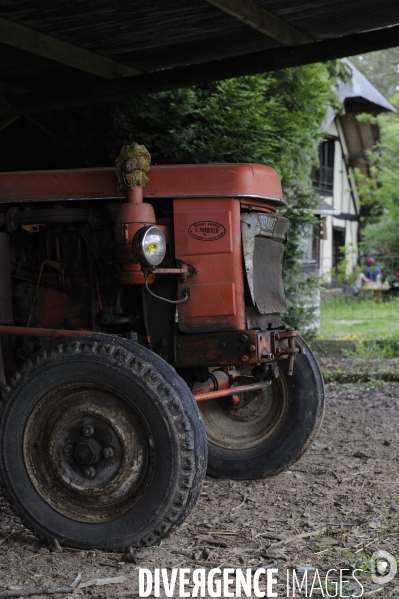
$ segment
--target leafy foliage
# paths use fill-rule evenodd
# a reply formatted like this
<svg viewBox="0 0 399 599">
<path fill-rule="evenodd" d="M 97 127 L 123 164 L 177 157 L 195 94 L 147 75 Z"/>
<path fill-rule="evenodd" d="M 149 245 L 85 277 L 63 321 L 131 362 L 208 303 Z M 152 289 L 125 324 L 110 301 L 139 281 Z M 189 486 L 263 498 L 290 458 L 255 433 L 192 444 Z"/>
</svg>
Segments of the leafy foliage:
<svg viewBox="0 0 399 599">
<path fill-rule="evenodd" d="M 165 163 L 250 162 L 267 164 L 273 167 L 281 177 L 288 206 L 279 212 L 291 220 L 291 226 L 285 261 L 285 285 L 289 311 L 288 322 L 300 330 L 311 329 L 314 309 L 309 306 L 309 299 L 318 287 L 317 277 L 310 277 L 304 273 L 300 259 L 304 240 L 317 222 L 313 212 L 317 201 L 310 187 L 309 176 L 311 165 L 317 163 L 317 148 L 321 137 L 320 128 L 328 107 L 335 98 L 332 88 L 341 65 L 336 61 L 327 65 L 318 64 L 255 76 L 228 80 L 209 85 L 156 94 L 145 98 L 138 98 L 116 108 L 113 113 L 113 143 L 116 151 L 123 144 L 134 140 L 144 144 L 150 149 L 154 162 Z"/>
<path fill-rule="evenodd" d="M 382 114 L 376 117 L 364 115 L 358 118 L 366 119 L 379 126 L 380 132 L 380 140 L 368 154 L 370 162 L 371 178 L 366 178 L 357 171 L 356 176 L 359 183 L 361 193 L 366 200 L 373 203 L 372 217 L 363 231 L 363 241 L 361 246 L 365 254 L 376 256 L 384 256 L 382 262 L 388 257 L 393 256 L 397 257 L 389 260 L 390 278 L 399 278 L 399 238 L 398 234 L 399 222 L 399 119 L 397 114 Z M 399 106 L 399 93 L 391 100 Z"/>
<path fill-rule="evenodd" d="M 399 47 L 397 46 L 392 48 L 351 57 L 351 61 L 385 97 L 390 98 L 395 92 L 399 91 Z"/>
<path fill-rule="evenodd" d="M 253 162 L 271 165 L 282 178 L 285 195 L 290 203 L 283 213 L 291 219 L 290 237 L 286 256 L 285 279 L 290 313 L 289 322 L 300 328 L 311 321 L 313 311 L 306 306 L 310 293 L 309 284 L 316 282 L 304 275 L 300 261 L 304 238 L 308 235 L 315 218 L 311 213 L 316 203 L 309 188 L 309 175 L 312 164 L 318 163 L 317 148 L 321 137 L 320 128 L 329 104 L 335 103 L 334 86 L 337 76 L 346 76 L 341 61 L 331 61 L 325 65 L 316 64 L 255 76 L 228 80 L 206 85 L 138 97 L 124 103 L 66 110 L 17 121 L 3 132 L 4 143 L 0 151 L 2 170 L 38 169 L 107 166 L 113 163 L 122 145 L 135 141 L 149 148 L 153 163 Z"/>
<path fill-rule="evenodd" d="M 161 93 L 135 99 L 115 109 L 114 114 L 114 142 L 116 147 L 135 139 L 148 146 L 155 162 L 185 163 L 222 162 L 260 162 L 273 166 L 286 183 L 294 176 L 303 179 L 308 178 L 310 165 L 317 160 L 315 149 L 320 137 L 320 125 L 325 115 L 327 105 L 332 96 L 330 75 L 324 65 L 311 65 L 295 69 L 288 69 L 274 73 L 228 80 L 209 85 Z"/>
<path fill-rule="evenodd" d="M 318 204 L 318 200 L 308 183 L 291 182 L 285 189 L 284 196 L 287 202 L 287 206 L 279 210 L 279 214 L 289 219 L 291 224 L 285 253 L 284 276 L 284 285 L 287 299 L 288 315 L 285 319 L 291 326 L 306 334 L 308 339 L 314 336 L 317 331 L 314 323 L 315 309 L 311 300 L 318 294 L 320 286 L 319 276 L 307 274 L 304 270 L 302 260 L 304 242 L 308 241 L 309 236 L 313 235 L 314 228 L 317 224 L 317 219 L 314 214 L 314 210 Z"/>
</svg>

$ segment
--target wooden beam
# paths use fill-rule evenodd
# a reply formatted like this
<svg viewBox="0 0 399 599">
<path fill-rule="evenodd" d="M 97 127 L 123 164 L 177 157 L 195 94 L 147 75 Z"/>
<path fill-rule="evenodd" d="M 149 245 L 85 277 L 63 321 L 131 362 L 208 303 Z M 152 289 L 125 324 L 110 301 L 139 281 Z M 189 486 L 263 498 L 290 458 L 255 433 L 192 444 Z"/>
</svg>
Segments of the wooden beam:
<svg viewBox="0 0 399 599">
<path fill-rule="evenodd" d="M 117 79 L 58 89 L 49 89 L 44 91 L 22 94 L 8 95 L 12 115 L 32 114 L 70 107 L 117 101 L 124 101 L 139 95 L 181 88 L 235 77 L 262 73 L 350 56 L 397 46 L 399 37 L 399 25 L 391 27 L 292 47 L 282 47 L 210 62 L 159 71 L 122 79 Z"/>
<path fill-rule="evenodd" d="M 0 132 L 14 122 L 19 117 L 11 117 L 3 116 L 5 117 L 0 117 Z"/>
<path fill-rule="evenodd" d="M 264 34 L 274 39 L 284 45 L 290 46 L 300 44 L 312 42 L 314 39 L 264 8 L 252 0 L 205 0 L 214 6 L 240 20 Z"/>
<path fill-rule="evenodd" d="M 10 105 L 8 101 L 4 96 L 0 96 L 0 132 L 10 124 L 15 121 L 19 117 L 10 115 Z"/>
<path fill-rule="evenodd" d="M 29 91 L 30 87 L 22 87 L 14 85 L 4 81 L 0 80 L 0 84 L 1 94 L 10 94 L 21 93 Z"/>
<path fill-rule="evenodd" d="M 64 41 L 40 32 L 10 20 L 0 17 L 0 42 L 29 52 L 74 68 L 78 69 L 106 78 L 115 78 L 132 76 L 140 74 L 139 70 Z"/>
</svg>

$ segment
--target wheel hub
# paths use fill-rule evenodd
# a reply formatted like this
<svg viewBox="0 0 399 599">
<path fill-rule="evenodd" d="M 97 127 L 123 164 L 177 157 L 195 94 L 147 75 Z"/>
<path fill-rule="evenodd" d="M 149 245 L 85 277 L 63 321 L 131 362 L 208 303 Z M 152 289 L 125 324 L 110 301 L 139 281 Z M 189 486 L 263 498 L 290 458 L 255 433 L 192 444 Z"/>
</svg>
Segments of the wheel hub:
<svg viewBox="0 0 399 599">
<path fill-rule="evenodd" d="M 94 415 L 94 406 L 86 406 L 86 415 L 82 412 L 81 407 L 76 406 L 59 419 L 51 435 L 50 447 L 54 447 L 54 452 L 50 452 L 49 456 L 54 472 L 59 479 L 78 488 L 94 491 L 96 487 L 109 483 L 118 473 L 123 464 L 124 458 L 124 440 L 130 449 L 134 449 L 135 442 L 134 438 L 122 440 L 115 427 L 115 415 L 110 414 L 103 406 L 100 412 Z M 93 414 L 88 425 L 90 410 Z M 93 436 L 83 436 L 88 433 Z M 57 448 L 57 434 L 59 435 Z"/>
<path fill-rule="evenodd" d="M 203 417 L 207 432 L 207 438 L 213 444 L 223 448 L 240 451 L 261 446 L 277 434 L 286 414 L 288 402 L 287 390 L 282 379 L 275 379 L 271 386 L 261 390 L 245 393 L 239 402 L 235 404 L 228 398 L 200 402 L 199 407 Z"/>
<path fill-rule="evenodd" d="M 72 519 L 88 522 L 106 521 L 115 519 L 124 513 L 141 498 L 150 483 L 155 459 L 152 437 L 144 420 L 131 406 L 127 399 L 114 390 L 97 384 L 81 384 L 75 383 L 54 390 L 45 396 L 36 406 L 30 417 L 25 431 L 24 450 L 28 473 L 39 494 L 58 511 Z"/>
<path fill-rule="evenodd" d="M 101 445 L 96 439 L 91 437 L 92 438 L 86 438 L 77 443 L 75 450 L 73 451 L 73 455 L 75 459 L 78 464 L 94 464 L 98 463 L 101 458 L 102 452 L 103 449 Z"/>
</svg>

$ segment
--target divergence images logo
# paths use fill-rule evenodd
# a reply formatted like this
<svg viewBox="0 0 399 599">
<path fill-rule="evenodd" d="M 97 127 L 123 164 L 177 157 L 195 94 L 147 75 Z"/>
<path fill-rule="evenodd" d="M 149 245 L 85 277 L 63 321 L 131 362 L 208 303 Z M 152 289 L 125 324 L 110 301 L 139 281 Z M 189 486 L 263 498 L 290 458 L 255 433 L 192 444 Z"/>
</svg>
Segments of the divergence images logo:
<svg viewBox="0 0 399 599">
<path fill-rule="evenodd" d="M 214 241 L 222 238 L 226 233 L 226 229 L 222 224 L 212 221 L 199 221 L 189 226 L 188 232 L 190 236 L 197 240 L 202 241 Z"/>
<path fill-rule="evenodd" d="M 379 584 L 386 584 L 393 580 L 397 572 L 397 563 L 395 558 L 389 553 L 383 550 L 379 550 L 372 554 L 370 563 L 370 567 L 372 575 L 372 579 L 374 583 Z"/>
</svg>

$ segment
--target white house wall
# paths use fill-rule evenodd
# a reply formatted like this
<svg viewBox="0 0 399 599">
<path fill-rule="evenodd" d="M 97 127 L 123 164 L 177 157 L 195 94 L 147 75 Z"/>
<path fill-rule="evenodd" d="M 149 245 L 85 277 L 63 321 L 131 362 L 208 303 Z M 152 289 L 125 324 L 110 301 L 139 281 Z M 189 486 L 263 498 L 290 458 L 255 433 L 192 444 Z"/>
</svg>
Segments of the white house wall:
<svg viewBox="0 0 399 599">
<path fill-rule="evenodd" d="M 335 142 L 333 194 L 324 196 L 325 200 L 332 205 L 333 210 L 348 215 L 355 217 L 359 210 L 359 200 L 353 178 L 352 167 L 346 167 L 344 156 L 348 153 L 342 128 L 337 116 L 329 127 L 327 133 L 331 136 L 337 138 Z M 357 260 L 357 242 L 358 222 L 351 219 L 340 218 L 326 214 L 324 223 L 325 239 L 321 239 L 320 254 L 320 273 L 326 282 L 330 282 L 333 263 L 333 227 L 345 228 L 345 245 L 347 249 L 348 271 L 351 271 Z"/>
</svg>

